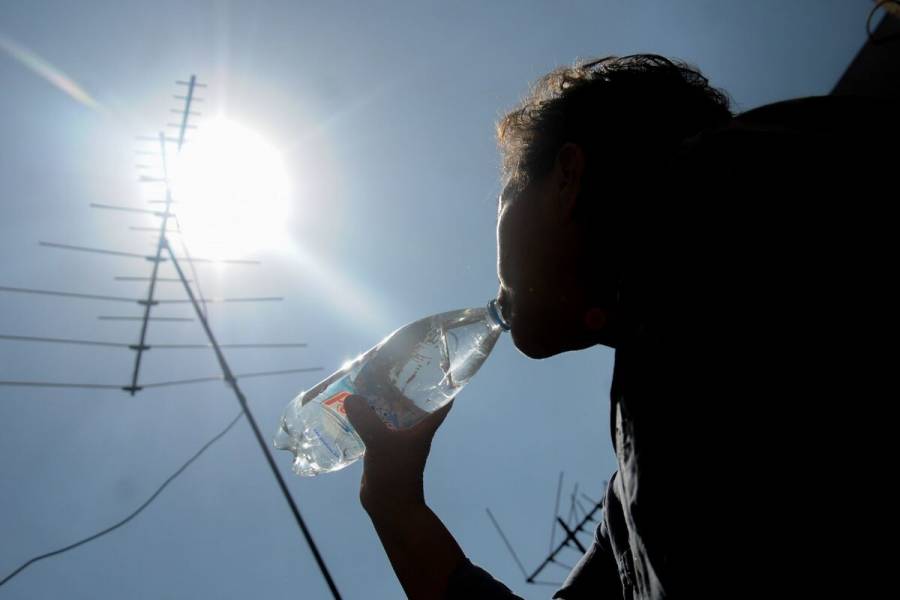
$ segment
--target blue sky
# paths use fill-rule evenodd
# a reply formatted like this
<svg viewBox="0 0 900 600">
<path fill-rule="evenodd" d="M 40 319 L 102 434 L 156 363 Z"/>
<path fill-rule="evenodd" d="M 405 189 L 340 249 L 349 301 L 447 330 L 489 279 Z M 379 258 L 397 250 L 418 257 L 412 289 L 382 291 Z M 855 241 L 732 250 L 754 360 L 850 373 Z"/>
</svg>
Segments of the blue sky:
<svg viewBox="0 0 900 600">
<path fill-rule="evenodd" d="M 228 352 L 235 372 L 321 366 L 324 372 L 245 381 L 243 386 L 268 436 L 288 400 L 389 331 L 426 314 L 485 303 L 496 290 L 494 221 L 499 183 L 492 124 L 545 71 L 581 57 L 648 51 L 693 62 L 743 110 L 786 98 L 827 93 L 863 43 L 869 0 L 608 2 L 6 2 L 0 5 L 0 38 L 32 53 L 64 73 L 97 104 L 81 102 L 41 78 L 8 50 L 0 53 L 0 176 L 4 217 L 0 221 L 0 285 L 131 296 L 145 294 L 142 284 L 115 282 L 113 276 L 147 274 L 150 263 L 39 248 L 38 240 L 148 252 L 153 240 L 127 229 L 154 221 L 90 210 L 89 202 L 137 204 L 143 201 L 133 164 L 134 135 L 156 132 L 168 120 L 174 81 L 195 73 L 207 84 L 207 107 L 255 130 L 281 150 L 292 188 L 289 230 L 295 253 L 264 252 L 259 268 L 197 266 L 207 295 L 284 295 L 282 304 L 210 307 L 211 322 L 222 342 L 305 341 L 308 349 Z M 595 497 L 615 467 L 607 421 L 612 352 L 602 347 L 536 362 L 520 356 L 506 338 L 463 393 L 436 439 L 426 478 L 426 496 L 470 556 L 527 599 L 549 598 L 551 589 L 526 586 L 484 512 L 490 506 L 530 569 L 546 555 L 558 472 Z M 124 517 L 239 410 L 223 384 L 147 390 L 132 398 L 118 392 L 0 388 L 0 577 L 32 556 L 82 538 Z M 96 542 L 33 566 L 0 590 L 0 598 L 328 597 L 327 590 L 245 423 L 240 424 L 178 479 L 135 521 Z M 311 481 L 291 475 L 287 453 L 276 458 L 345 598 L 395 598 L 403 595 L 357 498 L 361 464 Z M 97 321 L 97 315 L 130 313 L 117 305 L 0 293 L 0 334 L 136 341 L 137 323 Z M 133 359 L 129 351 L 0 342 L 0 379 L 102 382 L 125 382 Z M 147 355 L 145 381 L 212 375 L 218 371 L 211 352 L 158 350 Z M 150 343 L 203 341 L 199 324 L 153 323 Z M 168 286 L 159 296 L 178 297 L 179 289 Z M 560 581 L 562 570 L 544 576 Z"/>
</svg>

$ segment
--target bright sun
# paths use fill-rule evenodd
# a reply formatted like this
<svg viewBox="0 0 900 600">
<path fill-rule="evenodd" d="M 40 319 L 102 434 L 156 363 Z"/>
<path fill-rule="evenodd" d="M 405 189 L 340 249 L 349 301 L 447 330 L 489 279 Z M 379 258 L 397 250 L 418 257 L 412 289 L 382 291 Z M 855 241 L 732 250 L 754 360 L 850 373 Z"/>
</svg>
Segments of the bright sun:
<svg viewBox="0 0 900 600">
<path fill-rule="evenodd" d="M 174 207 L 186 241 L 193 255 L 217 259 L 241 257 L 282 246 L 286 237 L 285 227 L 289 209 L 286 174 L 279 153 L 258 134 L 232 121 L 220 118 L 199 125 L 197 136 L 185 145 L 172 169 L 172 183 Z"/>
</svg>

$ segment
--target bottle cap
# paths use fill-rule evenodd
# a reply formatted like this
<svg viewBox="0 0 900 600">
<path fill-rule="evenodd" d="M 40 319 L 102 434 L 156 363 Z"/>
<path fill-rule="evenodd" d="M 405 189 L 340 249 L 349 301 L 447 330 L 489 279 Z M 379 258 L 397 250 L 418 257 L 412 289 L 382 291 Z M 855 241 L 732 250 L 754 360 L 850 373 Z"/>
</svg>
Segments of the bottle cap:
<svg viewBox="0 0 900 600">
<path fill-rule="evenodd" d="M 511 327 L 508 322 L 504 319 L 503 315 L 498 303 L 497 299 L 492 299 L 487 306 L 487 311 L 493 322 L 497 325 L 504 331 L 509 331 Z"/>
</svg>

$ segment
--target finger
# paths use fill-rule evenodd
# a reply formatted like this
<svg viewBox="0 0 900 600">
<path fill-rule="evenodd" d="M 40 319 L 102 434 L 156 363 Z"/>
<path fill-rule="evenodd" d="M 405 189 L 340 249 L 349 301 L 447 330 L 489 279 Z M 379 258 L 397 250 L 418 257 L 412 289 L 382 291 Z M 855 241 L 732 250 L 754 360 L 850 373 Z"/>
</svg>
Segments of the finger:
<svg viewBox="0 0 900 600">
<path fill-rule="evenodd" d="M 390 432 L 384 424 L 375 412 L 369 405 L 367 400 L 363 396 L 353 395 L 345 399 L 344 406 L 348 419 L 363 441 L 368 446 L 376 444 L 383 439 Z"/>
</svg>

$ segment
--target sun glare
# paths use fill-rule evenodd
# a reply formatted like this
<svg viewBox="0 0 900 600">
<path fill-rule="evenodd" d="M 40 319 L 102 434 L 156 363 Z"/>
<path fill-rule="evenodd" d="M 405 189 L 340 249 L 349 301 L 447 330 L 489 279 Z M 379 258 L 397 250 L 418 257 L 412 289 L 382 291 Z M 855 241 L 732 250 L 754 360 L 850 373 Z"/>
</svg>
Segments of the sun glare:
<svg viewBox="0 0 900 600">
<path fill-rule="evenodd" d="M 286 175 L 279 153 L 258 134 L 232 121 L 220 118 L 199 125 L 197 134 L 183 149 L 172 169 L 174 207 L 186 241 L 193 255 L 217 259 L 246 257 L 251 254 L 279 249 L 286 239 L 285 225 L 289 210 Z"/>
</svg>

